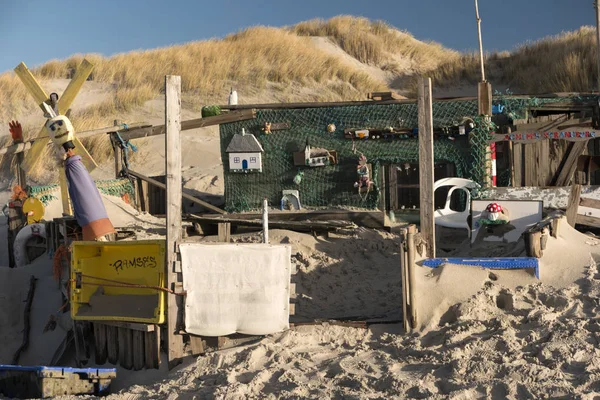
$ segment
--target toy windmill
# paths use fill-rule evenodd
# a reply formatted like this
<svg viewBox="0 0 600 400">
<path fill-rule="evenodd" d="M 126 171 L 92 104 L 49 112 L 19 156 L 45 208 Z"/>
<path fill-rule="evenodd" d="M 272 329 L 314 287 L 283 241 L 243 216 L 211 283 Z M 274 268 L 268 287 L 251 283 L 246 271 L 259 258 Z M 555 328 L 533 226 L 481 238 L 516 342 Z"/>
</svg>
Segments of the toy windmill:
<svg viewBox="0 0 600 400">
<path fill-rule="evenodd" d="M 77 69 L 75 74 L 62 95 L 58 99 L 54 96 L 50 97 L 39 84 L 27 67 L 23 62 L 15 68 L 15 72 L 38 105 L 43 110 L 46 117 L 52 118 L 58 115 L 65 115 L 83 85 L 93 70 L 93 65 L 88 61 L 85 58 Z M 27 172 L 31 171 L 39 160 L 49 140 L 45 124 L 27 153 L 21 167 Z M 72 137 L 72 142 L 74 146 L 73 150 L 75 154 L 80 155 L 85 166 L 90 172 L 98 166 L 87 150 L 76 137 Z M 64 169 L 59 168 L 59 177 L 63 207 L 63 213 L 70 215 L 71 211 Z"/>
</svg>

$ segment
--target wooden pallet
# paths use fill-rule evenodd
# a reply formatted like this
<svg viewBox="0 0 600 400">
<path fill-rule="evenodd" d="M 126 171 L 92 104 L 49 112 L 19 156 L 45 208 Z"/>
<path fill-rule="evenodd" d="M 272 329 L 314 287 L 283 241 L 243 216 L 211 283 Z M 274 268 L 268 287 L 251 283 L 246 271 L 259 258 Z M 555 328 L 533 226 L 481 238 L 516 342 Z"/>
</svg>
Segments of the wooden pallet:
<svg viewBox="0 0 600 400">
<path fill-rule="evenodd" d="M 120 365 L 124 368 L 129 370 L 158 369 L 160 362 L 160 327 L 157 325 L 122 322 L 112 322 L 105 321 L 101 322 L 94 322 L 93 326 L 95 347 L 95 357 L 96 363 L 102 365 L 107 362 L 114 365 Z"/>
</svg>

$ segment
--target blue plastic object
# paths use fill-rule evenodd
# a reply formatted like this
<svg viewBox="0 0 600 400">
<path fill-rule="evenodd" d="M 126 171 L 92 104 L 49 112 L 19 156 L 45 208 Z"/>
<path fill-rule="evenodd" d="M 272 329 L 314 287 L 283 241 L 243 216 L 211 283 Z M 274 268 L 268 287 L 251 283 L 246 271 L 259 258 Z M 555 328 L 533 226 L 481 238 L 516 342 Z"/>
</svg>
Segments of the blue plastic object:
<svg viewBox="0 0 600 400">
<path fill-rule="evenodd" d="M 504 111 L 505 107 L 504 105 L 500 104 L 496 105 L 493 105 L 492 108 L 492 114 L 500 114 Z"/>
<path fill-rule="evenodd" d="M 116 368 L 79 368 L 34 366 L 0 365 L 0 393 L 7 397 L 24 399 L 29 398 L 45 398 L 63 395 L 74 395 L 85 394 L 102 395 L 108 393 L 112 379 L 116 377 Z"/>
<path fill-rule="evenodd" d="M 425 267 L 436 268 L 444 264 L 452 264 L 472 266 L 477 266 L 490 269 L 520 269 L 533 268 L 536 278 L 539 279 L 539 259 L 532 257 L 520 257 L 516 258 L 484 258 L 480 259 L 472 258 L 437 258 L 427 259 L 422 262 Z"/>
</svg>

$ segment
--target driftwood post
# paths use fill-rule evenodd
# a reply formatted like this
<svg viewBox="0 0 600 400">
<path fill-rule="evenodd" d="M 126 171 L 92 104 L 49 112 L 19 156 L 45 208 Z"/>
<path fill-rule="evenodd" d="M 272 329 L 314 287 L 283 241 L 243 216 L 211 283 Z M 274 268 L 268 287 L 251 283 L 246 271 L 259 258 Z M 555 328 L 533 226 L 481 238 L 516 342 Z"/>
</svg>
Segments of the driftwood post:
<svg viewBox="0 0 600 400">
<path fill-rule="evenodd" d="M 167 199 L 166 216 L 167 229 L 166 242 L 167 242 L 165 272 L 167 288 L 174 290 L 176 283 L 180 281 L 179 273 L 176 267 L 177 261 L 176 245 L 181 241 L 181 218 L 182 196 L 181 159 L 181 140 L 180 136 L 181 122 L 181 76 L 165 76 L 165 126 L 166 132 L 165 137 L 166 149 L 165 153 L 166 171 L 166 195 Z M 166 340 L 168 357 L 167 357 L 169 369 L 173 368 L 183 360 L 183 337 L 178 333 L 179 305 L 179 299 L 172 294 L 167 294 L 167 335 Z"/>
<path fill-rule="evenodd" d="M 407 252 L 406 248 L 407 242 L 407 229 L 403 228 L 400 234 L 401 238 L 400 245 L 400 264 L 401 274 L 402 296 L 402 312 L 403 328 L 406 333 L 410 330 L 410 324 L 408 310 L 409 292 L 407 274 L 408 273 L 407 268 Z"/>
<path fill-rule="evenodd" d="M 434 181 L 434 144 L 433 131 L 432 108 L 432 90 L 430 78 L 424 78 L 419 86 L 418 107 L 418 122 L 419 128 L 418 132 L 419 144 L 419 174 L 420 196 L 420 230 L 427 244 L 427 257 L 431 258 L 435 258 L 435 232 L 434 209 L 434 195 L 433 191 Z"/>
<path fill-rule="evenodd" d="M 416 297 L 415 289 L 416 285 L 415 270 L 415 255 L 416 251 L 415 242 L 415 236 L 417 232 L 415 225 L 410 225 L 407 234 L 407 264 L 408 296 L 408 301 L 409 307 L 408 314 L 411 328 L 415 329 L 417 325 L 417 314 L 415 297 Z"/>
<path fill-rule="evenodd" d="M 263 237 L 263 243 L 267 244 L 269 243 L 268 224 L 268 200 L 265 198 L 263 201 L 263 212 L 262 217 Z"/>
<path fill-rule="evenodd" d="M 117 137 L 117 132 L 115 132 L 110 135 L 111 144 L 113 148 L 114 156 L 115 178 L 119 178 L 122 167 L 121 164 L 122 163 L 121 156 L 121 151 L 120 144 Z M 114 120 L 114 126 L 117 127 L 122 123 L 118 120 Z"/>
</svg>

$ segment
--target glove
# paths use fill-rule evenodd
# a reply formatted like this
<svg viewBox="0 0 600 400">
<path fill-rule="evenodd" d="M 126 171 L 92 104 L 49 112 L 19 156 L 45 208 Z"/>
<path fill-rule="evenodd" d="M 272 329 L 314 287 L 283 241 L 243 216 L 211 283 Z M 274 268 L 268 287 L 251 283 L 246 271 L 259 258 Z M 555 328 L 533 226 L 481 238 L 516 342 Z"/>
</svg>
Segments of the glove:
<svg viewBox="0 0 600 400">
<path fill-rule="evenodd" d="M 13 121 L 9 122 L 9 131 L 10 131 L 13 142 L 22 142 L 23 140 L 23 133 L 21 124 L 17 121 Z"/>
</svg>

